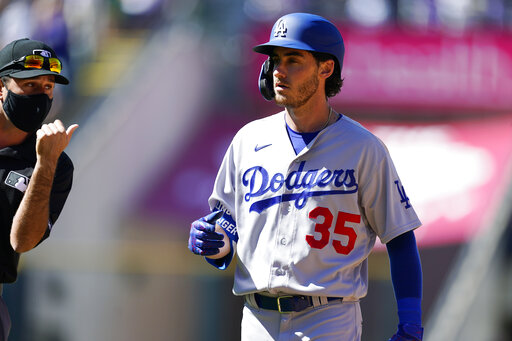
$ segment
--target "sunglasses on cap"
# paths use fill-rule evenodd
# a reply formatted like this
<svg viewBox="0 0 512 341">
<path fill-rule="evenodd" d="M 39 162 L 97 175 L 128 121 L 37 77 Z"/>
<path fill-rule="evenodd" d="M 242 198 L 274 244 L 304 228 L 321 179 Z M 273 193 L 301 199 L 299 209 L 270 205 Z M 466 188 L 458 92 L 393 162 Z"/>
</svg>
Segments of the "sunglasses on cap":
<svg viewBox="0 0 512 341">
<path fill-rule="evenodd" d="M 1 70 L 8 68 L 13 65 L 18 64 L 22 64 L 25 69 L 42 69 L 44 68 L 56 73 L 60 74 L 62 70 L 62 64 L 58 58 L 50 58 L 44 57 L 40 55 L 26 55 L 17 60 L 11 62 L 0 69 Z"/>
</svg>

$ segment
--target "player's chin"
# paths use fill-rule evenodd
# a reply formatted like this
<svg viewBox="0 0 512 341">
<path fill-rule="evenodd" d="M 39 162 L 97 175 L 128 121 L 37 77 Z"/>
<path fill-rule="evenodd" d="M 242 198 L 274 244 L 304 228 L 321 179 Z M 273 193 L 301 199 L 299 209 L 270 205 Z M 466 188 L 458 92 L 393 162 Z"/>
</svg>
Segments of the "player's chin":
<svg viewBox="0 0 512 341">
<path fill-rule="evenodd" d="M 290 101 L 289 97 L 283 95 L 278 92 L 276 92 L 275 95 L 275 103 L 280 106 L 286 106 L 290 105 L 292 101 Z"/>
<path fill-rule="evenodd" d="M 302 103 L 296 100 L 288 98 L 289 97 L 281 97 L 276 95 L 275 99 L 275 103 L 279 106 L 281 107 L 292 108 L 297 108 L 301 106 L 303 104 Z"/>
</svg>

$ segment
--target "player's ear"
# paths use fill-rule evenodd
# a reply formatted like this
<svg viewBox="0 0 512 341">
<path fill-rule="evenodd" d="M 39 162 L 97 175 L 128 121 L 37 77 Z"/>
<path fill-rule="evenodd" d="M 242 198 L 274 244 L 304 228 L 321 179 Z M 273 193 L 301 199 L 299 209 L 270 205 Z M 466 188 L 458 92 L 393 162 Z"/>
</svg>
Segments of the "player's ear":
<svg viewBox="0 0 512 341">
<path fill-rule="evenodd" d="M 3 97 L 4 89 L 4 83 L 1 77 L 0 78 L 0 101 L 4 102 L 4 95 Z"/>
<path fill-rule="evenodd" d="M 334 60 L 330 59 L 322 62 L 320 62 L 319 71 L 320 76 L 325 79 L 329 78 L 333 73 L 334 71 L 334 67 L 335 65 Z"/>
<path fill-rule="evenodd" d="M 0 101 L 2 101 L 3 102 L 5 98 L 4 97 L 4 92 L 5 94 L 7 93 L 6 80 L 10 78 L 8 78 L 0 77 Z"/>
</svg>

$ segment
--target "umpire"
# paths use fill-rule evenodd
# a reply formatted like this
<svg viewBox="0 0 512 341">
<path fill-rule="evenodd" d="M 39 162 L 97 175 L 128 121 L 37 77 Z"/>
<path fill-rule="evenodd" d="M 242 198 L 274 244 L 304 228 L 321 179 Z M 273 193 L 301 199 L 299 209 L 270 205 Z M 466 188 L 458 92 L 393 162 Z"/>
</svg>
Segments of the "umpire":
<svg viewBox="0 0 512 341">
<path fill-rule="evenodd" d="M 61 120 L 56 120 L 52 123 L 43 124 L 51 108 L 55 83 L 68 84 L 68 79 L 61 75 L 62 65 L 52 48 L 44 43 L 25 38 L 13 41 L 0 50 L 0 243 L 0 341 L 7 340 L 11 325 L 9 314 L 1 295 L 2 283 L 13 283 L 17 277 L 17 270 L 20 254 L 31 250 L 49 236 L 51 229 L 62 210 L 72 185 L 73 165 L 69 157 L 63 152 L 78 125 L 72 125 L 66 129 Z"/>
</svg>

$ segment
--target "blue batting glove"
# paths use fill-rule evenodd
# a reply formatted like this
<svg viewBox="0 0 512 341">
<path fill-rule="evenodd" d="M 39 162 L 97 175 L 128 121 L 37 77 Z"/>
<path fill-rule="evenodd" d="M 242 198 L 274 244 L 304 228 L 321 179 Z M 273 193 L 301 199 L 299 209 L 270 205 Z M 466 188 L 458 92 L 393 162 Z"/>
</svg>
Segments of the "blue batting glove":
<svg viewBox="0 0 512 341">
<path fill-rule="evenodd" d="M 419 325 L 407 323 L 399 324 L 397 333 L 393 337 L 388 340 L 390 341 L 422 341 L 423 333 L 423 328 Z"/>
<path fill-rule="evenodd" d="M 215 211 L 206 216 L 194 221 L 191 225 L 188 247 L 190 251 L 197 255 L 208 256 L 214 255 L 220 252 L 220 248 L 224 245 L 223 239 L 224 235 L 215 231 L 215 223 L 222 215 L 224 211 Z"/>
</svg>

